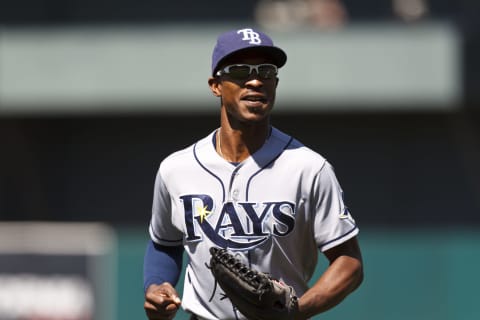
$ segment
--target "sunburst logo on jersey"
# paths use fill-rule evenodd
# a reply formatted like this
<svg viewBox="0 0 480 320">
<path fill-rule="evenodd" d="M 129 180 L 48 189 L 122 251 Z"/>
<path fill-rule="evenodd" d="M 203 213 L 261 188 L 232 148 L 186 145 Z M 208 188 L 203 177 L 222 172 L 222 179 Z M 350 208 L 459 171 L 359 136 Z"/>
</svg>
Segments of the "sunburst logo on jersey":
<svg viewBox="0 0 480 320">
<path fill-rule="evenodd" d="M 342 212 L 339 216 L 339 218 L 343 220 L 343 219 L 347 219 L 351 221 L 352 222 L 354 222 L 354 220 L 351 215 L 349 211 L 348 207 L 345 207 Z"/>
<path fill-rule="evenodd" d="M 203 223 L 204 219 L 205 219 L 213 212 L 208 210 L 207 211 L 207 206 L 203 206 L 205 207 L 199 207 L 197 208 L 198 214 L 200 217 L 200 223 Z"/>
</svg>

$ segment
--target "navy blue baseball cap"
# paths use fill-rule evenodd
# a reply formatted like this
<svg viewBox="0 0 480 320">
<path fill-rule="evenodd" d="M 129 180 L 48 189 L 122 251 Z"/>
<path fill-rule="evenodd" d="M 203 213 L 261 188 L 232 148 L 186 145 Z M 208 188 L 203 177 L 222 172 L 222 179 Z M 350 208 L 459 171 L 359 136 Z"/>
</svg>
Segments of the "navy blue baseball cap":
<svg viewBox="0 0 480 320">
<path fill-rule="evenodd" d="M 234 30 L 223 33 L 218 38 L 212 54 L 212 75 L 214 75 L 223 60 L 235 53 L 254 50 L 272 59 L 272 61 L 276 66 L 280 68 L 286 63 L 287 57 L 286 53 L 278 47 L 274 46 L 272 39 L 264 33 L 250 28 L 244 28 L 242 29 Z"/>
</svg>

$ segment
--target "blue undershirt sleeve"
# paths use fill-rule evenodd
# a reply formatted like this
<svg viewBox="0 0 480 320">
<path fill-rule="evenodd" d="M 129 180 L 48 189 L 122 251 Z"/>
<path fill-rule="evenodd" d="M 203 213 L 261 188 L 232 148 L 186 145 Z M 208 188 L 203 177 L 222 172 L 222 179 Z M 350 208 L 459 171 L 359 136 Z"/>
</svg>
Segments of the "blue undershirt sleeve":
<svg viewBox="0 0 480 320">
<path fill-rule="evenodd" d="M 183 246 L 164 246 L 157 244 L 150 240 L 147 246 L 144 259 L 144 292 L 152 284 L 161 284 L 165 282 L 168 282 L 174 286 L 177 284 L 181 273 L 183 253 L 184 249 Z"/>
</svg>

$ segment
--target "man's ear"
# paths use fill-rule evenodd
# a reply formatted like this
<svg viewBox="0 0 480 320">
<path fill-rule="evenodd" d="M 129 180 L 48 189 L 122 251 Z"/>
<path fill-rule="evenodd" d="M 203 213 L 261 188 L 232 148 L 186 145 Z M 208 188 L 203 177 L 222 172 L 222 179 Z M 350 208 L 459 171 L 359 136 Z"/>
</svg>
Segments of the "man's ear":
<svg viewBox="0 0 480 320">
<path fill-rule="evenodd" d="M 211 90 L 214 96 L 219 97 L 221 96 L 221 90 L 220 81 L 217 79 L 219 78 L 211 77 L 208 79 L 208 83 Z"/>
<path fill-rule="evenodd" d="M 279 79 L 280 78 L 276 77 L 276 87 L 275 85 L 276 89 L 278 87 Z"/>
</svg>

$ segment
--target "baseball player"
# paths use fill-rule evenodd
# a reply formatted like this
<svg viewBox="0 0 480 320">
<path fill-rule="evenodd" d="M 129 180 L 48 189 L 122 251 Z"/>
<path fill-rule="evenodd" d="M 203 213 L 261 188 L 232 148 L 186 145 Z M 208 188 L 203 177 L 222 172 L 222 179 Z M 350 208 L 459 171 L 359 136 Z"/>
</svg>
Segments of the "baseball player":
<svg viewBox="0 0 480 320">
<path fill-rule="evenodd" d="M 331 165 L 326 159 L 291 136 L 274 127 L 270 122 L 278 81 L 278 70 L 286 63 L 287 57 L 284 51 L 273 44 L 269 36 L 251 27 L 227 32 L 220 35 L 213 51 L 211 75 L 208 80 L 211 91 L 220 101 L 220 127 L 185 149 L 175 152 L 161 162 L 155 181 L 152 214 L 149 230 L 151 240 L 147 247 L 144 264 L 145 311 L 149 319 L 173 319 L 180 306 L 192 315 L 190 319 L 246 319 L 233 305 L 224 292 L 216 286 L 216 282 L 208 268 L 211 247 L 225 248 L 242 259 L 246 265 L 271 275 L 294 288 L 298 296 L 298 319 L 307 319 L 335 306 L 360 285 L 363 275 L 361 253 L 357 240 L 358 228 L 343 200 L 343 193 Z M 310 289 L 307 284 L 314 273 L 319 252 L 323 253 L 330 262 L 329 266 Z M 175 289 L 182 267 L 182 257 L 184 253 L 188 259 L 182 300 Z"/>
</svg>

